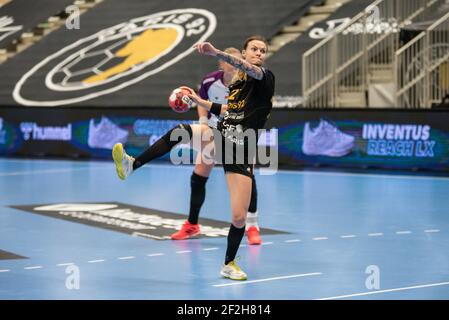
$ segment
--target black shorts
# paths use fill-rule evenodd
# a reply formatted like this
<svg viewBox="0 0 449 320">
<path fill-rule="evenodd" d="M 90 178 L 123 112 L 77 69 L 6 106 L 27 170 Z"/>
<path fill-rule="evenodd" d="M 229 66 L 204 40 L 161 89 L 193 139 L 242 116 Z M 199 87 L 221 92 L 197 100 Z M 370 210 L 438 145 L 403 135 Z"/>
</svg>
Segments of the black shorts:
<svg viewBox="0 0 449 320">
<path fill-rule="evenodd" d="M 240 174 L 246 176 L 250 178 L 253 178 L 253 164 L 223 164 L 223 168 L 225 173 L 231 172 L 234 173 Z"/>
<path fill-rule="evenodd" d="M 215 160 L 217 164 L 222 164 L 224 169 L 225 173 L 230 172 L 240 174 L 252 178 L 253 174 L 254 162 L 255 156 L 248 154 L 248 149 L 246 145 L 239 146 L 225 138 L 221 133 L 215 134 L 216 130 L 214 133 L 215 151 Z M 221 142 L 220 144 L 217 142 Z"/>
</svg>

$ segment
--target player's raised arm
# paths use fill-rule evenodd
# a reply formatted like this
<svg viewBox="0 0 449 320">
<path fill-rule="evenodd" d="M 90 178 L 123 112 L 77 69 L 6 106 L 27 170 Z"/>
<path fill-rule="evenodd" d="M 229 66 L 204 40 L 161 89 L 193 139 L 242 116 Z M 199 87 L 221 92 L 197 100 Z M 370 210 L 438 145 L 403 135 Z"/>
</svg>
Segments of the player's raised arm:
<svg viewBox="0 0 449 320">
<path fill-rule="evenodd" d="M 224 61 L 230 64 L 240 70 L 244 72 L 249 76 L 258 80 L 261 80 L 263 77 L 263 70 L 257 65 L 263 61 L 260 57 L 261 54 L 266 55 L 266 47 L 264 46 L 260 48 L 253 46 L 246 51 L 251 50 L 251 60 L 247 62 L 248 58 L 244 59 L 240 58 L 224 52 L 215 48 L 211 43 L 207 42 L 202 42 L 194 45 L 198 52 L 205 55 L 215 56 Z"/>
</svg>

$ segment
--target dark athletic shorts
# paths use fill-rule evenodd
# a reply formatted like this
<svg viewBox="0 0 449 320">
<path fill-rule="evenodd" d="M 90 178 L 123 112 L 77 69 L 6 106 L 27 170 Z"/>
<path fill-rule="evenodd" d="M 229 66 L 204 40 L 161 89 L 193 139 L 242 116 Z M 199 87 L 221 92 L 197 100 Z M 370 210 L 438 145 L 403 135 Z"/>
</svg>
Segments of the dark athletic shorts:
<svg viewBox="0 0 449 320">
<path fill-rule="evenodd" d="M 224 169 L 225 173 L 230 172 L 240 174 L 252 178 L 253 176 L 254 159 L 255 159 L 254 155 L 248 155 L 248 148 L 246 145 L 240 146 L 233 143 L 227 139 L 220 133 L 214 129 L 215 155 L 215 160 L 217 164 L 222 164 Z M 222 142 L 218 145 L 217 141 Z"/>
</svg>

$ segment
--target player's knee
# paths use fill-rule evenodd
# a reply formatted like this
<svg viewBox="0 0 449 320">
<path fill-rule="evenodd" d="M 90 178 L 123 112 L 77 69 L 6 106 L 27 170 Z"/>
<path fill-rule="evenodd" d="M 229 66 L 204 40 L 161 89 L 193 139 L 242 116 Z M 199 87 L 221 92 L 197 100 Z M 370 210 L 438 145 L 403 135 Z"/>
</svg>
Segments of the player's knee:
<svg viewBox="0 0 449 320">
<path fill-rule="evenodd" d="M 185 124 L 181 123 L 183 124 L 178 124 L 175 128 L 175 130 L 184 130 L 182 131 L 187 132 L 189 140 L 191 140 L 193 135 L 193 132 L 190 124 Z"/>
<path fill-rule="evenodd" d="M 235 227 L 240 229 L 241 228 L 245 226 L 246 219 L 245 221 L 245 219 L 241 220 L 234 220 L 233 218 L 232 223 Z"/>
<path fill-rule="evenodd" d="M 188 124 L 179 124 L 165 134 L 162 138 L 164 139 L 166 143 L 170 145 L 174 142 L 176 144 L 183 141 L 187 142 L 191 140 L 193 135 L 191 126 Z"/>
<path fill-rule="evenodd" d="M 240 228 L 242 228 L 245 224 L 246 220 L 246 216 L 247 210 L 244 210 L 244 208 L 239 209 L 233 210 L 232 223 L 235 227 Z"/>
<path fill-rule="evenodd" d="M 194 172 L 198 175 L 205 177 L 208 177 L 214 165 L 214 163 L 210 164 L 204 162 L 206 161 L 201 161 L 203 162 L 200 162 L 195 165 Z"/>
</svg>

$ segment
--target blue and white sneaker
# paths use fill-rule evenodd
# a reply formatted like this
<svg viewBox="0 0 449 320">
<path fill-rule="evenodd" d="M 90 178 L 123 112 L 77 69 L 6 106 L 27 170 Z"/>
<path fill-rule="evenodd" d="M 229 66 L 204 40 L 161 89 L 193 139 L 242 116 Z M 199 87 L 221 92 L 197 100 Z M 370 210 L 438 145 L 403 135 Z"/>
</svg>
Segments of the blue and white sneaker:
<svg viewBox="0 0 449 320">
<path fill-rule="evenodd" d="M 318 155 L 334 157 L 341 157 L 350 153 L 355 143 L 355 138 L 349 134 L 345 134 L 336 127 L 327 121 L 321 119 L 319 125 L 314 129 L 311 128 L 309 122 L 305 123 L 303 135 L 303 139 L 302 150 L 305 155 L 314 156 Z"/>
<path fill-rule="evenodd" d="M 128 155 L 125 151 L 122 144 L 120 143 L 116 143 L 113 148 L 112 152 L 112 156 L 116 167 L 116 171 L 118 176 L 121 180 L 125 180 L 133 171 L 133 164 L 135 160 L 133 157 Z"/>
</svg>

